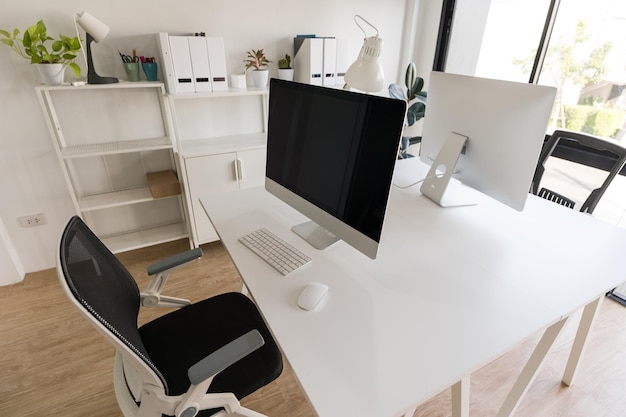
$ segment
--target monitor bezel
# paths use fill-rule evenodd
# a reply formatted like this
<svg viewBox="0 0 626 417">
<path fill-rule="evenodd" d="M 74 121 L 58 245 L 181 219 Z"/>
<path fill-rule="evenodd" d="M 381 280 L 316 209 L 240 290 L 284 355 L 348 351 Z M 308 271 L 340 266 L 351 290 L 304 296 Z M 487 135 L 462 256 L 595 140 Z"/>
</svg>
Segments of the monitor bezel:
<svg viewBox="0 0 626 417">
<path fill-rule="evenodd" d="M 311 202 L 268 176 L 266 166 L 265 189 L 272 194 L 298 211 L 321 227 L 324 233 L 330 233 L 370 258 L 375 259 L 378 253 L 379 241 L 367 235 Z M 387 97 L 370 95 L 357 92 L 276 79 L 270 79 L 270 101 L 273 86 L 279 84 L 295 84 L 298 88 L 313 91 L 319 90 L 325 94 L 335 94 L 344 96 L 353 95 L 366 96 L 370 99 L 394 101 L 394 105 L 403 105 L 402 118 L 399 117 L 395 153 L 390 164 L 390 169 L 387 173 L 387 191 L 385 201 L 385 213 L 387 208 L 392 185 L 392 179 L 403 129 L 404 119 L 406 112 L 406 103 L 400 100 Z M 269 117 L 271 117 L 271 108 L 268 104 L 268 133 L 269 135 Z M 385 216 L 383 215 L 381 230 L 381 237 L 384 229 Z"/>
</svg>

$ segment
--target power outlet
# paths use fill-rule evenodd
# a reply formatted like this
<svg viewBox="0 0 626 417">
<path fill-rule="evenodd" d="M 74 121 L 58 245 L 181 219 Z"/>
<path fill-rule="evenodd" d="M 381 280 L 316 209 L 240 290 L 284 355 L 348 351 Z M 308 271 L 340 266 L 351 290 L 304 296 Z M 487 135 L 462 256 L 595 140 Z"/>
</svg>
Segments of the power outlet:
<svg viewBox="0 0 626 417">
<path fill-rule="evenodd" d="M 46 218 L 44 214 L 40 213 L 41 214 L 37 214 L 28 216 L 24 216 L 19 218 L 20 225 L 23 227 L 29 227 L 41 225 L 46 224 Z"/>
</svg>

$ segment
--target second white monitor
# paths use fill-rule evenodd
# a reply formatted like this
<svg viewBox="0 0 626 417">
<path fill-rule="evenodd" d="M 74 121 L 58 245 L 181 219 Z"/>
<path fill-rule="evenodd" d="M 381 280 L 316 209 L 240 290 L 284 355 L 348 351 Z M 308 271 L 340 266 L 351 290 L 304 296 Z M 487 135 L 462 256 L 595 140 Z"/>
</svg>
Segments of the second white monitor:
<svg viewBox="0 0 626 417">
<path fill-rule="evenodd" d="M 448 137 L 453 133 L 468 137 L 465 146 L 455 167 L 447 167 L 454 169 L 454 176 L 467 185 L 518 210 L 523 210 L 545 135 L 557 89 L 552 87 L 459 75 L 432 71 L 430 76 L 427 107 L 424 123 L 420 153 L 421 160 L 429 164 L 434 162 Z"/>
</svg>

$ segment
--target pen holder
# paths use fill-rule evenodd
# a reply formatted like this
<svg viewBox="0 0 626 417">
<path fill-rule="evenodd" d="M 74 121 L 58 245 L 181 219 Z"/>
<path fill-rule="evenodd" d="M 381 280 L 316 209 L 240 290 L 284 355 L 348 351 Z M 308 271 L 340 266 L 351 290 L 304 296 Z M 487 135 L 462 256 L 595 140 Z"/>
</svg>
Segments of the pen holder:
<svg viewBox="0 0 626 417">
<path fill-rule="evenodd" d="M 146 77 L 147 81 L 157 81 L 157 64 L 154 62 L 146 62 L 142 63 L 142 68 Z"/>
<path fill-rule="evenodd" d="M 129 82 L 130 81 L 139 81 L 139 64 L 137 63 L 123 63 L 124 69 L 128 77 Z"/>
</svg>

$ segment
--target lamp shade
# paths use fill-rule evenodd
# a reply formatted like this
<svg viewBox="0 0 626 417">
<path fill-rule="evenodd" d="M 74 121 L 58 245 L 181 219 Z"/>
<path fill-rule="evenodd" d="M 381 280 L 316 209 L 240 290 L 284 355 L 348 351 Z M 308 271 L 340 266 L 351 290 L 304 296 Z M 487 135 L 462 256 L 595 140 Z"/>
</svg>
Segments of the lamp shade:
<svg viewBox="0 0 626 417">
<path fill-rule="evenodd" d="M 81 26 L 84 30 L 90 34 L 96 42 L 100 42 L 105 39 L 109 32 L 110 28 L 105 24 L 86 11 L 83 11 L 76 14 L 76 23 Z"/>
<path fill-rule="evenodd" d="M 383 45 L 383 39 L 377 36 L 373 36 L 365 39 L 357 60 L 348 68 L 344 77 L 345 83 L 351 87 L 366 92 L 377 92 L 383 90 L 384 80 L 384 73 L 379 60 Z"/>
</svg>

